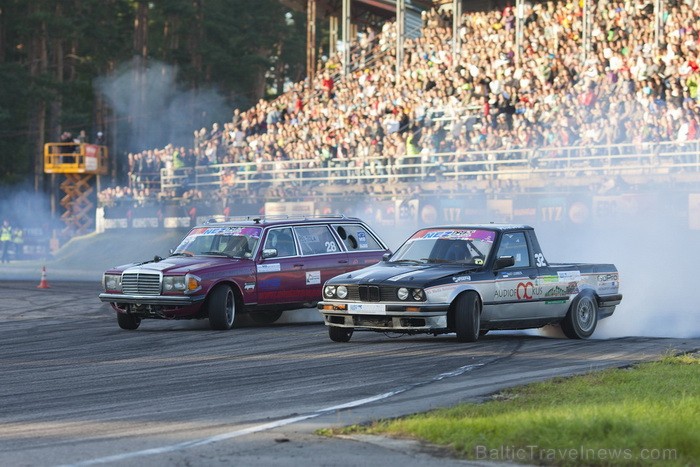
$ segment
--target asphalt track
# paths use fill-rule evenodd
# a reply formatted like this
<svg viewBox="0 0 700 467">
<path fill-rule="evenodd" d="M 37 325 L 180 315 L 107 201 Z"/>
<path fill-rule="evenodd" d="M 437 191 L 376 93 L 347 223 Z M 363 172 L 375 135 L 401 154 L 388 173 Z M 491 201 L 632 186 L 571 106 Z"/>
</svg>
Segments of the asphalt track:
<svg viewBox="0 0 700 467">
<path fill-rule="evenodd" d="M 700 349 L 700 339 L 635 338 L 579 341 L 514 333 L 489 335 L 472 344 L 459 344 L 453 336 L 404 336 L 397 339 L 374 333 L 356 333 L 349 344 L 332 343 L 315 310 L 287 313 L 280 324 L 265 326 L 246 324 L 227 332 L 209 331 L 208 321 L 144 321 L 136 332 L 121 331 L 111 310 L 97 299 L 98 282 L 51 282 L 51 289 L 38 289 L 35 282 L 0 281 L 0 465 L 24 466 L 87 465 L 189 465 L 361 466 L 370 465 L 435 466 L 466 465 L 443 451 L 415 443 L 378 438 L 330 438 L 314 435 L 314 430 L 419 412 L 464 401 L 477 401 L 505 387 L 562 375 L 567 375 L 654 359 L 666 353 Z"/>
</svg>

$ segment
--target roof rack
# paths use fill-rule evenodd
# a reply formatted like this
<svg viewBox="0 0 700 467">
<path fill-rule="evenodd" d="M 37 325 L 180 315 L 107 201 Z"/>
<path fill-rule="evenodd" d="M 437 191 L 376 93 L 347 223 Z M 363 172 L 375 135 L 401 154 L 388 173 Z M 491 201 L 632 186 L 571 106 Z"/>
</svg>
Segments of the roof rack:
<svg viewBox="0 0 700 467">
<path fill-rule="evenodd" d="M 348 219 L 348 217 L 343 214 L 335 215 L 324 215 L 320 214 L 316 215 L 294 215 L 281 214 L 277 215 L 270 215 L 231 216 L 216 215 L 205 221 L 204 224 L 208 224 L 228 222 L 245 221 L 252 221 L 259 224 L 261 221 L 280 220 L 303 219 L 301 220 L 312 219 Z"/>
</svg>

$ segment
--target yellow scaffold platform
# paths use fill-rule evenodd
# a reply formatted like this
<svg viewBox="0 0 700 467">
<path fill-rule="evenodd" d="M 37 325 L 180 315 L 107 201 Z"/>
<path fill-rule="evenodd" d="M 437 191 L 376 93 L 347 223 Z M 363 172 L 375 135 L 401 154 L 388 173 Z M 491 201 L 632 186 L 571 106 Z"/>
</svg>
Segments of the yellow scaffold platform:
<svg viewBox="0 0 700 467">
<path fill-rule="evenodd" d="M 92 232 L 94 225 L 94 212 L 95 204 L 91 198 L 96 188 L 92 185 L 99 175 L 108 174 L 108 148 L 104 146 L 84 143 L 47 143 L 44 147 L 44 172 L 48 174 L 65 174 L 65 179 L 60 184 L 60 188 L 65 194 L 59 202 L 65 210 L 61 217 L 66 225 L 65 233 L 71 235 L 80 235 Z"/>
</svg>

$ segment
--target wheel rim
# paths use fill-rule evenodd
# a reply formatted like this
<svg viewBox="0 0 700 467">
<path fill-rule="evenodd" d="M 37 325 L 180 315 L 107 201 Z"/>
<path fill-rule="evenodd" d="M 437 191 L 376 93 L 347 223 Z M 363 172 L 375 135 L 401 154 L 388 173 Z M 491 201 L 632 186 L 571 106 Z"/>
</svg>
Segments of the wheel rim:
<svg viewBox="0 0 700 467">
<path fill-rule="evenodd" d="M 576 311 L 578 324 L 582 331 L 586 332 L 591 330 L 595 323 L 595 310 L 593 302 L 590 298 L 587 297 L 580 300 Z"/>
<path fill-rule="evenodd" d="M 234 322 L 234 303 L 233 294 L 230 290 L 227 294 L 226 299 L 225 310 L 227 322 L 230 325 Z"/>
</svg>

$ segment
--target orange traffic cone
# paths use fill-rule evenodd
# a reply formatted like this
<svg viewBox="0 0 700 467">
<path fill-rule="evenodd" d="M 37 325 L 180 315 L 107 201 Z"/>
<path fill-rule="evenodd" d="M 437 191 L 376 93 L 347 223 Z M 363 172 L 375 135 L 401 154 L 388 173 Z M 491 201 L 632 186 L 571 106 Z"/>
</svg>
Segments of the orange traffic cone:
<svg viewBox="0 0 700 467">
<path fill-rule="evenodd" d="M 36 287 L 42 289 L 46 289 L 50 288 L 50 287 L 46 278 L 46 269 L 43 265 L 42 270 L 41 279 L 39 285 Z"/>
</svg>

